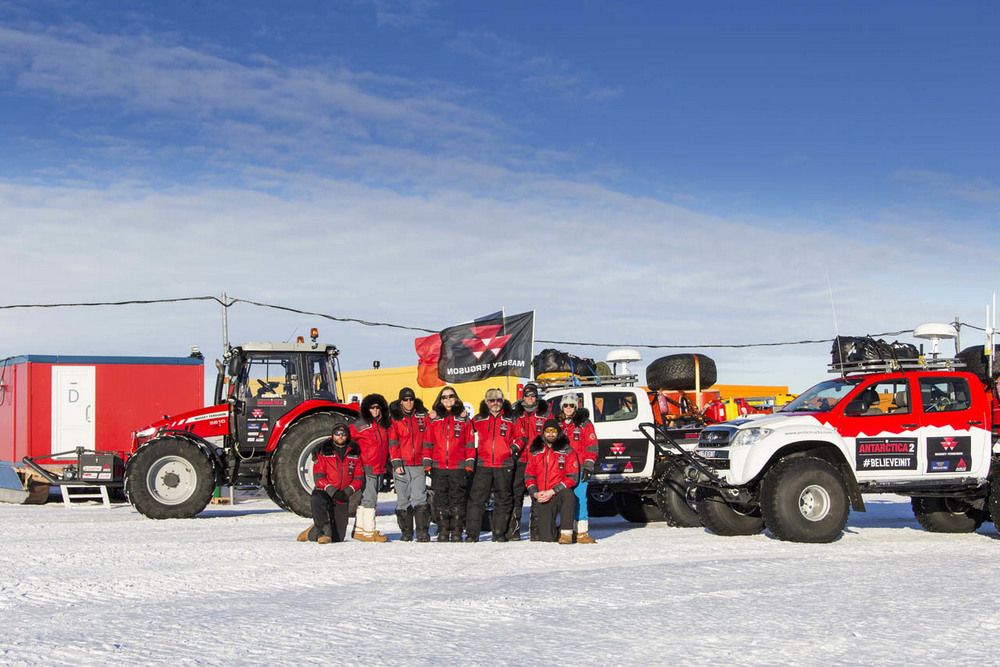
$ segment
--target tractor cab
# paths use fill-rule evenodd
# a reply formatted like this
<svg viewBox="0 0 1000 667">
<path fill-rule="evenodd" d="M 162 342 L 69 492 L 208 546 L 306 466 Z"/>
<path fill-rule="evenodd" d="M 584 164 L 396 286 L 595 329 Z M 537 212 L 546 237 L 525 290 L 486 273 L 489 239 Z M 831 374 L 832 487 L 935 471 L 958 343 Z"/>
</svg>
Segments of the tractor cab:
<svg viewBox="0 0 1000 667">
<path fill-rule="evenodd" d="M 311 343 L 264 343 L 247 343 L 232 350 L 225 368 L 227 374 L 217 385 L 219 403 L 228 402 L 231 410 L 230 422 L 236 432 L 232 434 L 242 455 L 249 455 L 267 449 L 277 422 L 297 406 L 308 401 L 338 402 L 334 366 L 337 350 L 334 346 L 319 347 Z M 229 386 L 225 400 L 220 394 L 227 381 Z"/>
</svg>

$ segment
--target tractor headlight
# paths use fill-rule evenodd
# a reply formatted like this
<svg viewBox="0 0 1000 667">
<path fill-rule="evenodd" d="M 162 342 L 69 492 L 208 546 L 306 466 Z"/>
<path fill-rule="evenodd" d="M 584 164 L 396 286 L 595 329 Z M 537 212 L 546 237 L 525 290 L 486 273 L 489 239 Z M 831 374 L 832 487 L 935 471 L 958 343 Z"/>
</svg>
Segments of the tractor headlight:
<svg viewBox="0 0 1000 667">
<path fill-rule="evenodd" d="M 739 430 L 729 445 L 732 447 L 746 446 L 753 445 L 771 433 L 772 429 L 759 427 L 755 428 L 750 428 Z"/>
<path fill-rule="evenodd" d="M 154 427 L 149 427 L 135 433 L 136 438 L 146 438 L 150 437 L 156 433 L 157 429 Z"/>
</svg>

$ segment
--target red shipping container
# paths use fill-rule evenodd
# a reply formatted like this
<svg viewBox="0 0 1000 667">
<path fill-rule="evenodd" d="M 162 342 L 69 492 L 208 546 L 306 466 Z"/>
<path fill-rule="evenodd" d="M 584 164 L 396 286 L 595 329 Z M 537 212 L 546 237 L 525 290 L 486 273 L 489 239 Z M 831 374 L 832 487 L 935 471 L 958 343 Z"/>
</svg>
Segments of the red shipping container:
<svg viewBox="0 0 1000 667">
<path fill-rule="evenodd" d="M 101 451 L 118 452 L 124 459 L 131 447 L 132 432 L 168 415 L 202 407 L 204 403 L 204 365 L 202 359 L 187 357 L 102 357 L 26 355 L 0 361 L 0 461 L 20 462 L 23 456 L 40 457 L 81 447 Z"/>
</svg>

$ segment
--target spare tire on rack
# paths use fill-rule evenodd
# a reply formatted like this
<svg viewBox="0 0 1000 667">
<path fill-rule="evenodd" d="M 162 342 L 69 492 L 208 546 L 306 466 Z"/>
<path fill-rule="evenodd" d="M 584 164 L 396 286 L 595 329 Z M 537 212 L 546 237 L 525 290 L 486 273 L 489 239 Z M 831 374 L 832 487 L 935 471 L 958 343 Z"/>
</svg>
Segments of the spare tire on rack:
<svg viewBox="0 0 1000 667">
<path fill-rule="evenodd" d="M 714 360 L 704 355 L 698 354 L 675 354 L 658 358 L 649 364 L 646 370 L 646 382 L 651 390 L 666 390 L 673 391 L 694 389 L 696 385 L 696 364 L 701 388 L 705 390 L 715 384 L 717 380 L 717 369 Z"/>
<path fill-rule="evenodd" d="M 965 363 L 965 370 L 974 374 L 982 380 L 987 382 L 1000 376 L 1000 357 L 996 356 L 1000 353 L 1000 345 L 994 347 L 993 373 L 993 378 L 988 378 L 987 367 L 987 362 L 984 345 L 979 345 L 966 348 L 957 354 L 957 358 Z"/>
</svg>

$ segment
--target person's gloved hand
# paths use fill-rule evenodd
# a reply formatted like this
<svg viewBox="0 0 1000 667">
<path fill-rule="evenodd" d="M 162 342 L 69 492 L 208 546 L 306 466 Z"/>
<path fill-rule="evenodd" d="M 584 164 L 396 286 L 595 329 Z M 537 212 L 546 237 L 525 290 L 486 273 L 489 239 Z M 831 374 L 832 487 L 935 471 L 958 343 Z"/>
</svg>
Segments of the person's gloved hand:
<svg viewBox="0 0 1000 667">
<path fill-rule="evenodd" d="M 588 469 L 584 469 L 581 473 L 581 482 L 586 482 L 592 477 L 593 471 Z"/>
<path fill-rule="evenodd" d="M 474 470 L 475 469 L 471 466 L 467 465 L 464 467 L 464 471 L 467 473 L 472 473 Z"/>
<path fill-rule="evenodd" d="M 424 470 L 425 474 L 430 474 L 432 469 L 432 466 L 428 465 L 426 466 L 424 466 Z"/>
<path fill-rule="evenodd" d="M 346 502 L 350 497 L 347 491 L 342 488 L 335 493 L 334 498 L 336 500 Z"/>
</svg>

